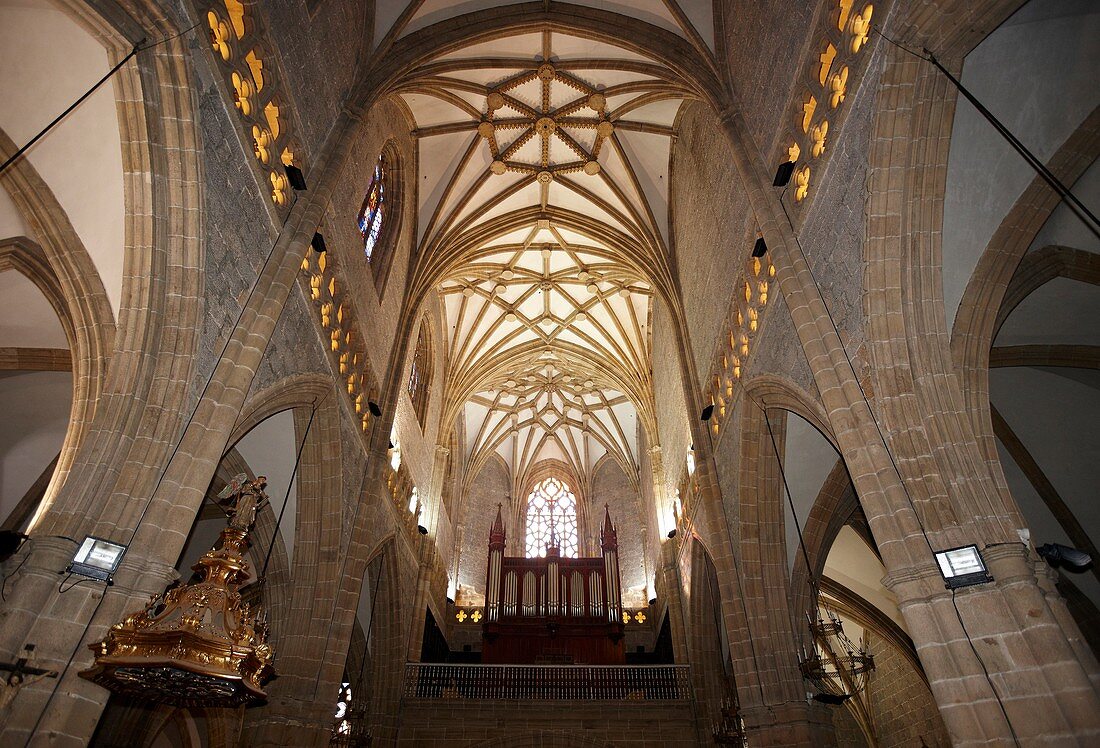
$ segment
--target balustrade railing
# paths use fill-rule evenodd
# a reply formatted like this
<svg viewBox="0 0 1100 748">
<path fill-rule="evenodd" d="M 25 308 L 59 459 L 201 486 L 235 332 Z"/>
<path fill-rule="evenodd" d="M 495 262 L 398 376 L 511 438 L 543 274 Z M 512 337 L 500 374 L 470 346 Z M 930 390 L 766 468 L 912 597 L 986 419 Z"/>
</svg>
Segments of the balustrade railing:
<svg viewBox="0 0 1100 748">
<path fill-rule="evenodd" d="M 474 700 L 493 699 L 516 700 L 597 700 L 654 701 L 685 700 L 689 698 L 689 674 L 687 665 L 588 666 L 578 665 L 479 665 L 406 663 L 404 694 L 406 698 L 438 700 Z"/>
</svg>

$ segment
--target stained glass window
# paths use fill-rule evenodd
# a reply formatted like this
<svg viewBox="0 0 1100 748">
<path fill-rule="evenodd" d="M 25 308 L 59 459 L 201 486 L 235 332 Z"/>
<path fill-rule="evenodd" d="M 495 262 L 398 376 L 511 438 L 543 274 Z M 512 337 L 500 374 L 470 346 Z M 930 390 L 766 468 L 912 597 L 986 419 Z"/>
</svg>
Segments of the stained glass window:
<svg viewBox="0 0 1100 748">
<path fill-rule="evenodd" d="M 526 557 L 544 557 L 553 532 L 557 539 L 563 557 L 578 557 L 578 534 L 576 498 L 567 485 L 559 479 L 552 477 L 544 480 L 536 486 L 529 496 L 527 508 L 526 549 Z"/>
<path fill-rule="evenodd" d="M 379 155 L 375 168 L 358 217 L 358 225 L 363 239 L 366 258 L 370 260 L 377 246 L 385 216 L 386 207 L 386 184 L 387 168 L 384 155 Z"/>
</svg>

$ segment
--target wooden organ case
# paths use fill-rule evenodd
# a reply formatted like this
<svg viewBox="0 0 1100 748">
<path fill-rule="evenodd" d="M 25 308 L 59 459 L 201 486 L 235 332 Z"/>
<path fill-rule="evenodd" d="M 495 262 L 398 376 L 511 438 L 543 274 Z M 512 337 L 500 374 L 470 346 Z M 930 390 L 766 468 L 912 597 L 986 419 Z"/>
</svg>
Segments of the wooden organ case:
<svg viewBox="0 0 1100 748">
<path fill-rule="evenodd" d="M 505 536 L 500 507 L 490 532 L 487 571 L 486 600 L 486 619 L 483 625 L 482 663 L 621 665 L 625 663 L 617 536 L 607 506 L 601 532 L 602 556 L 586 558 L 562 558 L 556 540 L 552 538 L 544 558 L 508 557 L 504 556 Z"/>
</svg>

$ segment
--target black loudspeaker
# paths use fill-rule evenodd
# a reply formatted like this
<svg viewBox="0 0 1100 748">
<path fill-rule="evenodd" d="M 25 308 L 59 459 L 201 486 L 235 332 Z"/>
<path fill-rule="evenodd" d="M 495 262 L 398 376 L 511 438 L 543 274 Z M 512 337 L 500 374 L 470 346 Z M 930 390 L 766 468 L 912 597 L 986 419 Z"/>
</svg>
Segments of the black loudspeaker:
<svg viewBox="0 0 1100 748">
<path fill-rule="evenodd" d="M 766 253 L 768 248 L 763 237 L 758 237 L 755 242 L 752 252 L 752 257 L 757 258 L 763 257 Z"/>
<path fill-rule="evenodd" d="M 285 172 L 291 187 L 296 191 L 306 191 L 307 187 L 303 172 L 297 166 L 291 165 L 285 165 Z"/>
<path fill-rule="evenodd" d="M 373 401 L 368 401 L 368 408 L 373 417 L 379 417 L 383 414 L 379 405 Z"/>
<path fill-rule="evenodd" d="M 321 254 L 326 253 L 327 247 L 323 235 L 319 233 L 315 233 L 311 242 L 311 246 L 316 253 Z"/>
<path fill-rule="evenodd" d="M 778 187 L 783 187 L 787 185 L 792 177 L 795 164 L 792 160 L 780 164 L 776 172 L 773 182 L 773 186 Z"/>
<path fill-rule="evenodd" d="M 701 421 L 709 421 L 712 416 L 714 408 L 714 404 L 710 404 L 703 409 L 701 413 Z"/>
<path fill-rule="evenodd" d="M 0 530 L 0 562 L 7 560 L 16 553 L 27 536 L 19 532 L 10 530 Z"/>
</svg>

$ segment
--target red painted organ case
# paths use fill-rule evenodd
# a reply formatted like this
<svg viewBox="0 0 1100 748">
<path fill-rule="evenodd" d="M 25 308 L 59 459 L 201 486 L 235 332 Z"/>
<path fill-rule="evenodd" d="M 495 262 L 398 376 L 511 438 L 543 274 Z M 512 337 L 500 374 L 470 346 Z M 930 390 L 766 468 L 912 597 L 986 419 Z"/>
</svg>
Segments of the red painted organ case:
<svg viewBox="0 0 1100 748">
<path fill-rule="evenodd" d="M 490 531 L 486 592 L 486 618 L 483 624 L 483 663 L 616 665 L 625 663 L 617 536 L 607 506 L 601 532 L 602 556 L 585 558 L 561 558 L 559 545 L 552 539 L 544 558 L 505 557 L 505 534 L 500 508 Z"/>
</svg>

